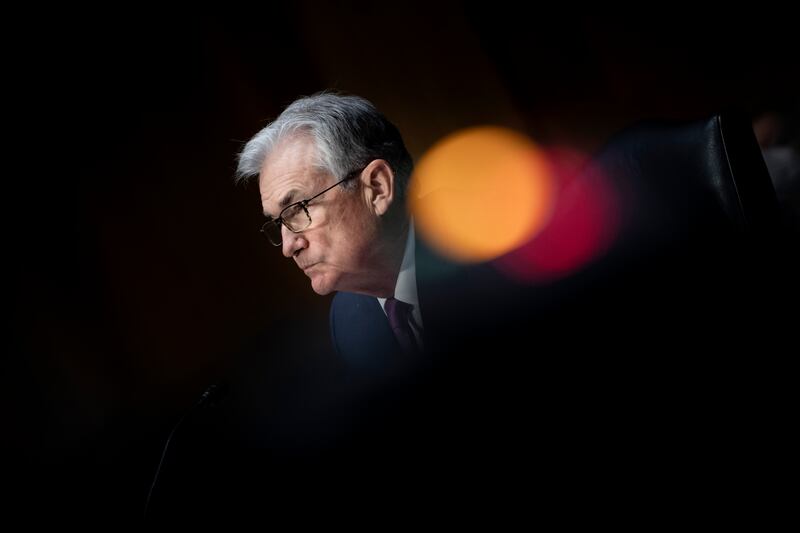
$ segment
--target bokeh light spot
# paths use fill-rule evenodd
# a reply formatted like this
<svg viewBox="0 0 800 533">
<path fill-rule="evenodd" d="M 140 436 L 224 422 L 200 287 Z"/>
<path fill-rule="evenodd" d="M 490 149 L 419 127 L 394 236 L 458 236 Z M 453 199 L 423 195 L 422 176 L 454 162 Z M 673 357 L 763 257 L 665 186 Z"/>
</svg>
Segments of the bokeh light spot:
<svg viewBox="0 0 800 533">
<path fill-rule="evenodd" d="M 530 283 L 543 283 L 563 278 L 579 271 L 601 257 L 615 241 L 619 228 L 619 200 L 617 192 L 606 175 L 576 150 L 561 147 L 545 150 L 554 170 L 556 188 L 553 213 L 545 227 L 530 240 L 494 262 L 494 266 L 509 277 L 519 282 Z"/>
<path fill-rule="evenodd" d="M 528 241 L 545 225 L 552 211 L 554 187 L 549 161 L 530 139 L 509 129 L 487 126 L 467 129 L 448 136 L 429 150 L 417 165 L 409 188 L 409 204 L 419 234 L 441 254 L 455 261 L 470 263 L 490 260 L 507 253 Z"/>
</svg>

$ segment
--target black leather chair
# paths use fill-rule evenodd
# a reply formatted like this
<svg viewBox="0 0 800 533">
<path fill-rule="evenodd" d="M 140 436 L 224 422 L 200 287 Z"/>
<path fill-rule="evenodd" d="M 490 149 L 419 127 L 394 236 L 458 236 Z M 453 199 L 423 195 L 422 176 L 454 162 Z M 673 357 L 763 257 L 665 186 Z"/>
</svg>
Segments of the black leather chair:
<svg viewBox="0 0 800 533">
<path fill-rule="evenodd" d="M 719 241 L 773 242 L 786 237 L 775 192 L 748 119 L 742 114 L 727 113 L 691 123 L 643 122 L 625 130 L 610 140 L 605 148 L 594 158 L 594 162 L 619 188 L 623 195 L 622 240 L 642 238 L 648 240 L 662 236 L 668 241 L 708 239 Z"/>
</svg>

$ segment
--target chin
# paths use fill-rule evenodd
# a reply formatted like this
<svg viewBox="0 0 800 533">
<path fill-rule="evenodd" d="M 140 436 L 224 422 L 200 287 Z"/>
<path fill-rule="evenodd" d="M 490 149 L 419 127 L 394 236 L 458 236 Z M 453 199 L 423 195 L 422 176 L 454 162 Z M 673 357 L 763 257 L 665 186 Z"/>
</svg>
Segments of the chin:
<svg viewBox="0 0 800 533">
<path fill-rule="evenodd" d="M 326 287 L 320 288 L 319 288 L 312 284 L 312 288 L 314 292 L 321 296 L 324 296 L 329 294 L 334 291 L 332 291 L 332 289 Z"/>
<path fill-rule="evenodd" d="M 333 283 L 324 276 L 314 276 L 311 280 L 311 284 L 313 291 L 319 295 L 324 296 L 334 292 L 335 288 Z"/>
</svg>

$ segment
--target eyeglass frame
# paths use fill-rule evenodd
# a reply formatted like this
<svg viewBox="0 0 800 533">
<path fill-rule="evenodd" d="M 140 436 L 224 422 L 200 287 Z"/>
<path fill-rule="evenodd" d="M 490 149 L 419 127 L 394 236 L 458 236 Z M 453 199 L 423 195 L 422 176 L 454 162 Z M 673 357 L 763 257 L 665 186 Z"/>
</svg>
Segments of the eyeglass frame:
<svg viewBox="0 0 800 533">
<path fill-rule="evenodd" d="M 278 217 L 266 221 L 261 227 L 260 231 L 269 242 L 275 247 L 283 245 L 282 233 L 280 242 L 276 243 L 271 239 L 266 229 L 270 225 L 284 226 L 293 233 L 297 234 L 307 230 L 312 225 L 312 220 L 308 208 L 309 203 L 339 185 L 359 175 L 364 169 L 360 169 L 350 173 L 341 180 L 313 196 L 309 198 L 290 204 L 282 209 Z M 282 215 L 288 210 L 299 205 L 303 209 L 309 222 L 302 230 L 293 230 L 284 220 Z"/>
</svg>

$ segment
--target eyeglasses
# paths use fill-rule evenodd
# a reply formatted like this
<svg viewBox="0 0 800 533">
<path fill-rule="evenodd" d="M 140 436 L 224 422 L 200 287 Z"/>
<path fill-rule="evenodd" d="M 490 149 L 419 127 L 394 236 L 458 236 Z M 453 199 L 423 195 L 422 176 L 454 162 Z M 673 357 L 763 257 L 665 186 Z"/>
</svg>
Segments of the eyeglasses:
<svg viewBox="0 0 800 533">
<path fill-rule="evenodd" d="M 292 204 L 284 208 L 280 213 L 278 218 L 272 219 L 263 224 L 260 231 L 270 242 L 273 246 L 280 246 L 282 243 L 282 225 L 294 233 L 299 233 L 309 228 L 312 222 L 309 212 L 307 208 L 310 202 L 339 185 L 357 176 L 362 170 L 358 170 L 351 173 L 341 180 L 315 195 L 307 199 Z"/>
</svg>

